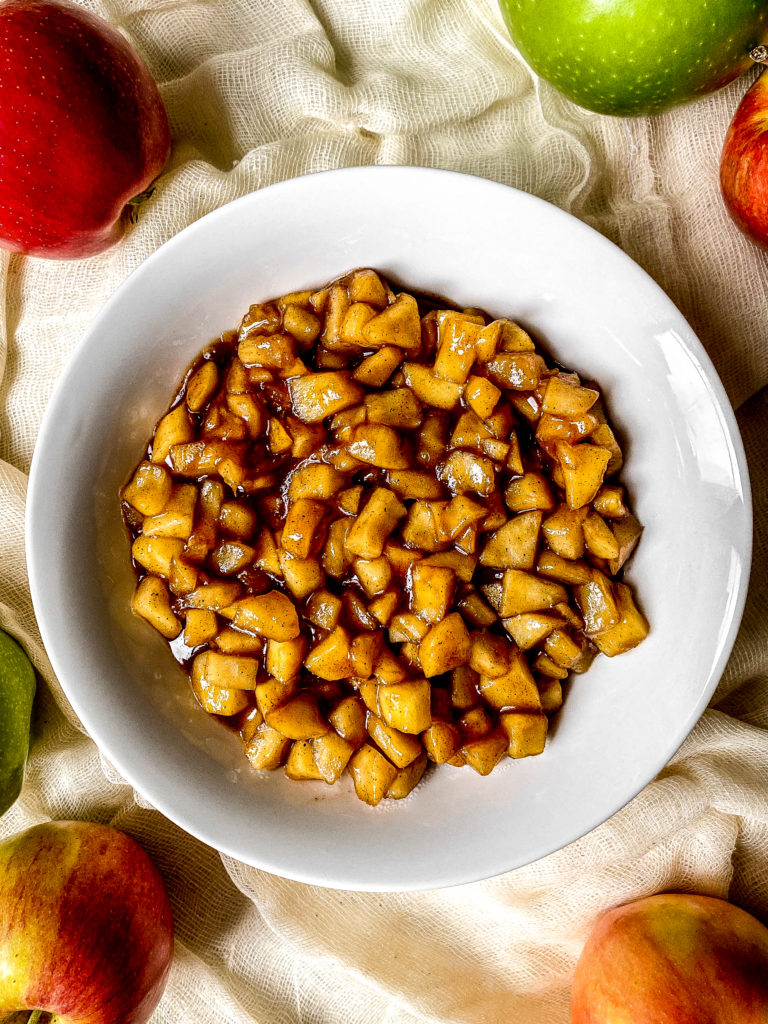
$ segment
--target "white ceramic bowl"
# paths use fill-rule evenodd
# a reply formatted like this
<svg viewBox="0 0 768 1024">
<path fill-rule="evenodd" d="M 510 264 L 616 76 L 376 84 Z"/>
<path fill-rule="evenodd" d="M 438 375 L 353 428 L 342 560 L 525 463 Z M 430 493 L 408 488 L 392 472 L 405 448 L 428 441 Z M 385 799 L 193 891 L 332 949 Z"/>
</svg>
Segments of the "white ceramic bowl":
<svg viewBox="0 0 768 1024">
<path fill-rule="evenodd" d="M 316 884 L 360 890 L 419 890 L 475 880 L 514 868 L 556 850 L 600 824 L 636 794 L 669 760 L 705 707 L 729 655 L 743 608 L 750 560 L 751 510 L 744 453 L 728 401 L 705 351 L 672 303 L 639 267 L 599 234 L 556 208 L 521 192 L 480 179 L 427 169 L 368 167 L 308 176 L 266 188 L 205 216 L 162 247 L 121 286 L 93 322 L 62 375 L 39 436 L 30 480 L 27 525 L 29 575 L 39 623 L 55 672 L 86 729 L 125 778 L 172 821 L 219 850 L 274 873 Z M 251 302 L 324 282 L 358 266 L 374 266 L 404 285 L 521 320 L 560 362 L 602 385 L 612 420 L 627 441 L 624 479 L 645 532 L 628 574 L 653 628 L 649 639 L 634 651 L 612 660 L 602 657 L 572 685 L 543 755 L 505 764 L 485 779 L 466 769 L 439 768 L 404 802 L 385 801 L 374 810 L 358 802 L 348 784 L 290 783 L 279 773 L 255 773 L 245 763 L 238 740 L 200 710 L 162 639 L 128 611 L 134 579 L 116 495 L 191 360 L 210 339 L 236 324 Z"/>
</svg>

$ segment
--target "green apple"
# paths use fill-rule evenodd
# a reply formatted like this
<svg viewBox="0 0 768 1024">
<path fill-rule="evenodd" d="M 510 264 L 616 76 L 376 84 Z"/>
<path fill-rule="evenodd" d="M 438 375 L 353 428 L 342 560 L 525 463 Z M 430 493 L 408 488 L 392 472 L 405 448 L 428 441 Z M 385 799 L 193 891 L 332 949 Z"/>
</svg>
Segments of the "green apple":
<svg viewBox="0 0 768 1024">
<path fill-rule="evenodd" d="M 31 714 L 36 685 L 34 669 L 20 645 L 7 634 L 0 630 L 0 814 L 4 813 L 15 801 L 21 790 L 29 747 Z"/>
<path fill-rule="evenodd" d="M 601 113 L 626 116 L 651 114 L 718 89 L 744 72 L 750 65 L 750 50 L 768 39 L 768 0 L 558 0 L 500 0 L 501 10 L 516 46 L 535 72 L 581 106 Z"/>
</svg>

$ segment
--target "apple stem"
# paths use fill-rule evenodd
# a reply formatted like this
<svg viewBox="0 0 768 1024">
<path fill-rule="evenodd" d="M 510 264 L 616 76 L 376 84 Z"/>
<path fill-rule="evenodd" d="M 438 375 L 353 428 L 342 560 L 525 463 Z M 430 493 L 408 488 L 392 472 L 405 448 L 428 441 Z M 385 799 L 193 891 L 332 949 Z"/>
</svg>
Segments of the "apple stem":
<svg viewBox="0 0 768 1024">
<path fill-rule="evenodd" d="M 761 64 L 768 64 L 768 46 L 761 44 L 751 49 L 749 56 L 755 62 Z"/>
<path fill-rule="evenodd" d="M 42 1024 L 52 1020 L 50 1014 L 41 1009 L 34 1009 L 31 1013 L 26 1024 L 39 1024 L 42 1020 Z"/>
</svg>

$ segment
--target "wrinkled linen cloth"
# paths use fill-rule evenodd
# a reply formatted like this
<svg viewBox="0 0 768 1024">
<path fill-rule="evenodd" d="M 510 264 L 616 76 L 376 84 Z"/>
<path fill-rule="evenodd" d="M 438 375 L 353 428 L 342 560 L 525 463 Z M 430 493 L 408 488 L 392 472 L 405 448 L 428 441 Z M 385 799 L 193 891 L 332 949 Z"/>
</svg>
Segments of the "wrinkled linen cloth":
<svg viewBox="0 0 768 1024">
<path fill-rule="evenodd" d="M 764 451 L 768 427 L 768 268 L 765 255 L 732 226 L 719 199 L 716 170 L 725 129 L 754 72 L 713 96 L 652 119 L 613 119 L 581 111 L 532 74 L 512 48 L 494 0 L 90 0 L 85 4 L 128 35 L 161 85 L 175 138 L 172 158 L 137 224 L 117 247 L 84 262 L 59 262 L 0 256 L 0 621 L 27 649 L 41 674 L 28 776 L 22 797 L 0 821 L 0 838 L 47 818 L 85 818 L 112 824 L 133 834 L 155 858 L 169 886 L 177 923 L 177 949 L 168 987 L 152 1024 L 367 1024 L 433 1022 L 566 1024 L 573 966 L 596 915 L 610 906 L 666 888 L 726 896 L 768 921 L 768 468 Z M 23 519 L 27 476 L 41 417 L 61 369 L 94 315 L 123 279 L 166 239 L 209 211 L 249 191 L 310 171 L 376 163 L 429 165 L 468 172 L 527 190 L 569 211 L 612 239 L 652 275 L 690 320 L 715 364 L 738 415 L 753 478 L 756 534 L 751 588 L 737 645 L 710 706 L 671 763 L 625 808 L 585 838 L 535 864 L 481 883 L 419 894 L 353 894 L 288 882 L 221 856 L 185 834 L 137 796 L 100 755 L 71 712 L 49 668 L 32 613 L 25 568 Z"/>
</svg>

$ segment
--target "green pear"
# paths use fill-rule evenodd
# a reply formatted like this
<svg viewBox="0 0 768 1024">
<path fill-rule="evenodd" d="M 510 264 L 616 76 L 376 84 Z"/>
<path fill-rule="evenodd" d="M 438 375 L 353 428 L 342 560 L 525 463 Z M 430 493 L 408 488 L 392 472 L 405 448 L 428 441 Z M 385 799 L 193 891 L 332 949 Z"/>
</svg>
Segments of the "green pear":
<svg viewBox="0 0 768 1024">
<path fill-rule="evenodd" d="M 652 114 L 718 89 L 744 72 L 750 65 L 750 50 L 768 39 L 768 0 L 558 0 L 500 0 L 501 10 L 516 46 L 535 72 L 580 106 L 601 113 L 624 116 Z"/>
<path fill-rule="evenodd" d="M 7 634 L 0 630 L 0 814 L 4 813 L 15 801 L 21 790 L 29 747 L 31 714 L 36 685 L 34 669 L 21 647 Z"/>
</svg>

